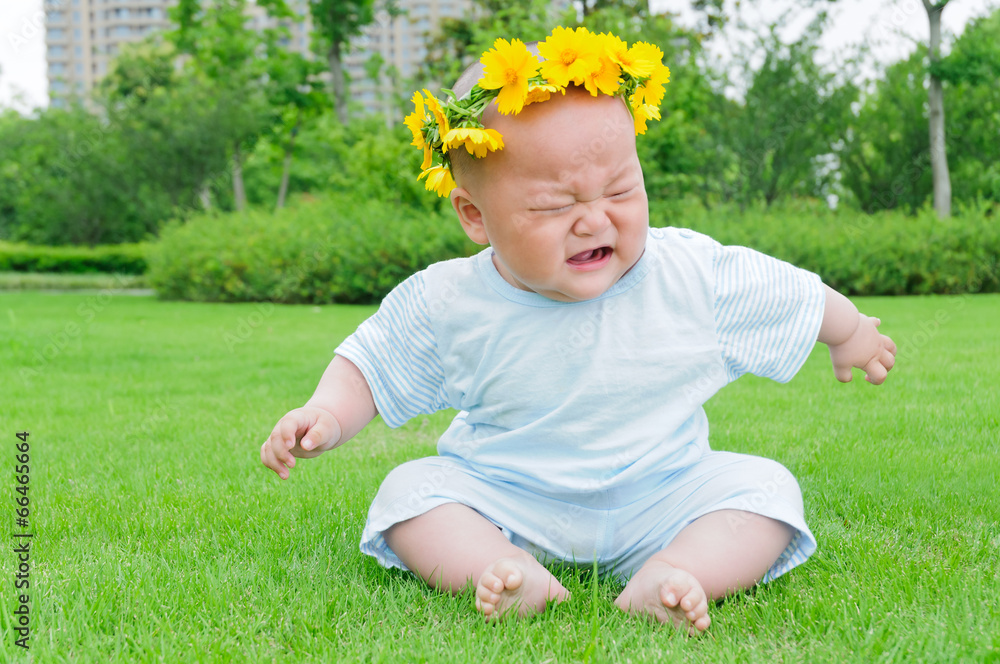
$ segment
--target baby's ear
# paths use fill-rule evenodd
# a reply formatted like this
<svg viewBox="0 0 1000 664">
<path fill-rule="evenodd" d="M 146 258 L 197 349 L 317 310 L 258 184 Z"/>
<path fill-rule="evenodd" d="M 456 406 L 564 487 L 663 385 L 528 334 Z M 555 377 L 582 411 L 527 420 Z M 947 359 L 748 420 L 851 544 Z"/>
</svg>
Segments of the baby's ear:
<svg viewBox="0 0 1000 664">
<path fill-rule="evenodd" d="M 489 241 L 483 221 L 482 213 L 467 190 L 461 187 L 455 187 L 450 194 L 450 200 L 462 226 L 468 237 L 476 244 L 487 245 Z"/>
</svg>

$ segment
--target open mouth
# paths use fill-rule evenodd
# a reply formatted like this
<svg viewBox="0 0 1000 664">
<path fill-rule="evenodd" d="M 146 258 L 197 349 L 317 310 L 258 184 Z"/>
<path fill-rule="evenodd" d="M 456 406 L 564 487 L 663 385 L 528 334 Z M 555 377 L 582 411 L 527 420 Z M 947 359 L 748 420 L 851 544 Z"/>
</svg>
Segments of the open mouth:
<svg viewBox="0 0 1000 664">
<path fill-rule="evenodd" d="M 608 256 L 613 250 L 609 247 L 605 246 L 581 252 L 568 259 L 568 262 L 577 265 L 582 265 L 597 262 Z"/>
<path fill-rule="evenodd" d="M 604 246 L 581 252 L 573 256 L 566 261 L 574 267 L 596 267 L 605 263 L 610 257 L 613 251 L 611 247 L 607 246 Z"/>
</svg>

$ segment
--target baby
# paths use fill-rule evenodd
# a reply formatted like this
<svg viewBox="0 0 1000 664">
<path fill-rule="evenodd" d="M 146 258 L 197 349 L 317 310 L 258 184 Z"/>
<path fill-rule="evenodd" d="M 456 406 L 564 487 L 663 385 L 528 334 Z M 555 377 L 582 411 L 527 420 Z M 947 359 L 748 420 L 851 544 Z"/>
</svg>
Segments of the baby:
<svg viewBox="0 0 1000 664">
<path fill-rule="evenodd" d="M 640 83 L 650 70 L 620 62 L 615 87 L 594 89 L 585 75 L 574 75 L 513 113 L 502 89 L 482 105 L 480 138 L 462 144 L 446 108 L 431 99 L 418 101 L 415 144 L 443 142 L 446 162 L 435 177 L 427 157 L 424 167 L 434 188 L 447 194 L 468 237 L 487 248 L 476 256 L 434 264 L 395 287 L 375 314 L 339 346 L 310 401 L 282 417 L 261 449 L 262 463 L 286 480 L 297 459 L 313 457 L 347 442 L 378 414 L 393 428 L 420 414 L 451 408 L 460 411 L 438 441 L 438 455 L 408 462 L 389 473 L 372 504 L 360 546 L 383 565 L 411 570 L 432 587 L 454 593 L 475 583 L 476 608 L 488 618 L 536 613 L 569 596 L 544 562 L 594 563 L 626 584 L 615 603 L 620 609 L 697 633 L 709 628 L 708 602 L 775 578 L 806 560 L 817 544 L 804 519 L 801 491 L 791 473 L 775 461 L 710 449 L 704 404 L 717 390 L 746 372 L 788 382 L 803 364 L 817 340 L 828 345 L 836 379 L 847 382 L 858 367 L 874 385 L 882 383 L 894 362 L 895 344 L 876 330 L 881 321 L 866 316 L 812 274 L 744 247 L 727 247 L 688 229 L 650 229 L 647 197 L 635 145 L 636 105 L 615 90 L 634 70 Z M 506 79 L 512 87 L 519 71 L 538 72 L 510 55 Z M 488 87 L 466 85 L 455 94 L 474 101 Z M 541 66 L 549 84 L 561 74 Z M 510 54 L 516 40 L 490 53 Z"/>
</svg>

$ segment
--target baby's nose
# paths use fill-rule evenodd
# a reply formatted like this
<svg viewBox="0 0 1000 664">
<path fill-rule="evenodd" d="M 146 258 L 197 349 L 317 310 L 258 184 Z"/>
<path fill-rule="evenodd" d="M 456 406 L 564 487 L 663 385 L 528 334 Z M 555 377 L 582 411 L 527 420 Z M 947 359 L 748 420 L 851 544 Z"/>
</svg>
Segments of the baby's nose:
<svg viewBox="0 0 1000 664">
<path fill-rule="evenodd" d="M 609 225 L 610 221 L 603 204 L 603 199 L 599 199 L 578 205 L 581 212 L 574 225 L 573 232 L 579 236 L 587 237 L 599 234 Z"/>
</svg>

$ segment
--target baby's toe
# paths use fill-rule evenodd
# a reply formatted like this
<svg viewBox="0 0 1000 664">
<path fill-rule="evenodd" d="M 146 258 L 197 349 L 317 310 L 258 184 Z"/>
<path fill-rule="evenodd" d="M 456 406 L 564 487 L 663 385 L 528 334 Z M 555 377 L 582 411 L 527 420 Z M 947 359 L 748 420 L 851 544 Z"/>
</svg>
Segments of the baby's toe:
<svg viewBox="0 0 1000 664">
<path fill-rule="evenodd" d="M 519 588 L 523 581 L 523 574 L 521 568 L 514 560 L 508 559 L 501 559 L 495 563 L 491 570 L 487 572 L 500 581 L 501 587 L 497 592 L 504 590 L 515 590 Z"/>
<path fill-rule="evenodd" d="M 492 595 L 493 594 L 499 593 L 505 588 L 502 580 L 492 573 L 488 571 L 483 573 L 477 585 L 477 594 L 487 593 Z"/>
<path fill-rule="evenodd" d="M 691 593 L 692 587 L 682 575 L 677 575 L 662 584 L 660 590 L 660 598 L 662 603 L 669 608 L 675 608 L 679 606 L 683 611 L 688 609 L 681 603 L 685 601 L 690 601 L 687 596 Z"/>
</svg>

